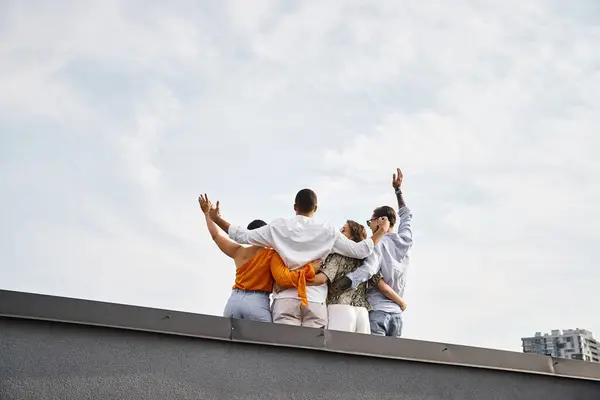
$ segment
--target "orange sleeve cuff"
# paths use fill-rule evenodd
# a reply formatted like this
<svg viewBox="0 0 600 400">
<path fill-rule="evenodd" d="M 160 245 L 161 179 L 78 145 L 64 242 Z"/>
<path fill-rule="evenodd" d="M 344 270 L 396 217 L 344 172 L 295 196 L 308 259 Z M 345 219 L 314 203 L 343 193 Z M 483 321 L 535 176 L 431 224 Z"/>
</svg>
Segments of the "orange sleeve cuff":
<svg viewBox="0 0 600 400">
<path fill-rule="evenodd" d="M 307 264 L 300 268 L 292 271 L 284 264 L 280 256 L 277 255 L 272 258 L 270 267 L 272 276 L 279 286 L 284 287 L 298 287 L 298 294 L 304 306 L 308 305 L 306 289 L 307 287 L 306 282 L 313 282 L 315 275 L 314 269 L 311 263 Z"/>
</svg>

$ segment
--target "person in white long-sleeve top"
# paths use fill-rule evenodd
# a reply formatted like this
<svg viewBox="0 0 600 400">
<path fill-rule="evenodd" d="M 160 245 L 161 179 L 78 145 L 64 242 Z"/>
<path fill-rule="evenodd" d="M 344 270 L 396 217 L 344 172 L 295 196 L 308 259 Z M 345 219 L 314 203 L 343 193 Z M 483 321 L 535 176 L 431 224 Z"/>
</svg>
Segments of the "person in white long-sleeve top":
<svg viewBox="0 0 600 400">
<path fill-rule="evenodd" d="M 311 189 L 302 189 L 296 195 L 294 205 L 295 217 L 277 218 L 267 225 L 256 230 L 249 230 L 237 225 L 230 224 L 221 217 L 218 204 L 210 217 L 237 243 L 268 247 L 275 249 L 279 254 L 288 268 L 294 270 L 314 261 L 322 259 L 332 252 L 360 259 L 367 258 L 389 228 L 389 221 L 382 219 L 373 222 L 373 236 L 357 243 L 349 239 L 331 224 L 317 222 L 313 218 L 317 210 L 317 196 Z M 273 294 L 273 302 L 272 306 L 273 322 L 307 327 L 324 328 L 327 324 L 327 284 L 307 287 L 308 306 L 303 306 L 295 288 L 289 288 Z"/>
</svg>

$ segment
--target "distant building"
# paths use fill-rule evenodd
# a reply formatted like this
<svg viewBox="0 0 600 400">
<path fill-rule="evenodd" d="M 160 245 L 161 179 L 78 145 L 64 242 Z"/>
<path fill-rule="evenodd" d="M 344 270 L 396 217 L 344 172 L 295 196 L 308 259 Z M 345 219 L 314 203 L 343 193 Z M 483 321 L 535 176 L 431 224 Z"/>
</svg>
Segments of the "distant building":
<svg viewBox="0 0 600 400">
<path fill-rule="evenodd" d="M 534 337 L 530 337 L 522 338 L 523 353 L 532 353 L 560 358 L 574 359 L 595 362 L 600 362 L 600 355 L 599 346 L 597 342 L 593 337 L 592 333 L 584 329 L 575 329 L 562 331 L 558 330 L 552 330 L 551 333 L 545 333 L 537 332 Z"/>
</svg>

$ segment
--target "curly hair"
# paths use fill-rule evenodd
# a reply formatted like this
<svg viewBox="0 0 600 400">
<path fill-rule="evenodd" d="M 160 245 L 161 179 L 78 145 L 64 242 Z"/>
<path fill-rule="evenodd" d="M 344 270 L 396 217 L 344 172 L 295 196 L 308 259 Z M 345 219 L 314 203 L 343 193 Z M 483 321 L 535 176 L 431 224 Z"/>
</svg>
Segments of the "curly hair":
<svg viewBox="0 0 600 400">
<path fill-rule="evenodd" d="M 356 222 L 352 220 L 347 220 L 347 223 L 349 227 L 350 231 L 350 239 L 356 242 L 359 242 L 366 239 L 367 237 L 367 233 L 365 227 L 357 222 Z"/>
</svg>

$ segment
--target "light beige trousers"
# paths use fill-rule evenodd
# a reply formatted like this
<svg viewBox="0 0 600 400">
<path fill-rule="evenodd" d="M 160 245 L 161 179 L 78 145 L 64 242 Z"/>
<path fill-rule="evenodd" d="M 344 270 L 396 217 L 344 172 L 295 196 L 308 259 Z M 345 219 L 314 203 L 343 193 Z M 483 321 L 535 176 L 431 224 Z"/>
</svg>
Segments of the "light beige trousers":
<svg viewBox="0 0 600 400">
<path fill-rule="evenodd" d="M 325 328 L 327 324 L 327 308 L 326 304 L 322 303 L 309 302 L 308 306 L 302 306 L 300 299 L 286 298 L 273 300 L 272 309 L 273 322 L 283 324 L 316 328 Z"/>
</svg>

